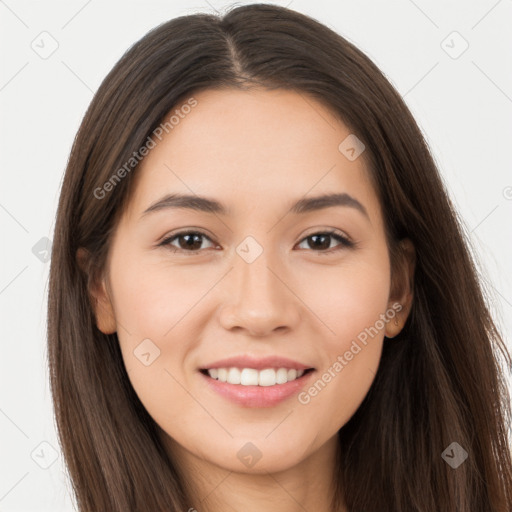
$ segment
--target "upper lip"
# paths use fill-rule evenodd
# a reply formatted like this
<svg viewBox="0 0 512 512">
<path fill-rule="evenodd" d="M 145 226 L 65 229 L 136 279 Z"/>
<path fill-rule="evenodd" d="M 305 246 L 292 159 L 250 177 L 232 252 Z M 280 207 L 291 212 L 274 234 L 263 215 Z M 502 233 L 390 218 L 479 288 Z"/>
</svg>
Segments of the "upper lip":
<svg viewBox="0 0 512 512">
<path fill-rule="evenodd" d="M 304 370 L 312 368 L 311 366 L 305 365 L 289 358 L 277 356 L 270 356 L 259 358 L 244 355 L 242 356 L 236 356 L 216 361 L 206 365 L 200 369 L 227 368 L 231 367 L 244 368 L 251 368 L 259 370 L 267 368 L 282 368 Z"/>
</svg>

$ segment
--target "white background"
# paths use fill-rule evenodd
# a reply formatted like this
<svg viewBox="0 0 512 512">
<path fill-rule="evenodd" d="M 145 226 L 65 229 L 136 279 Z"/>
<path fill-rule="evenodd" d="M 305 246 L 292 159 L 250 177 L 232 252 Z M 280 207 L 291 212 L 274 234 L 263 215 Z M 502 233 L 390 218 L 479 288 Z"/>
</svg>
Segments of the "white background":
<svg viewBox="0 0 512 512">
<path fill-rule="evenodd" d="M 51 240 L 61 180 L 75 133 L 97 87 L 125 50 L 153 27 L 181 14 L 222 11 L 231 3 L 219 1 L 113 1 L 85 0 L 37 2 L 33 1 L 0 0 L 0 30 L 2 61 L 0 80 L 1 140 L 0 224 L 2 236 L 0 276 L 1 345 L 0 428 L 0 511 L 69 511 L 73 510 L 56 437 L 46 363 L 46 299 L 49 263 L 40 260 L 31 250 L 45 236 Z M 459 1 L 424 0 L 362 1 L 288 0 L 276 3 L 313 16 L 354 43 L 380 67 L 407 102 L 425 134 L 482 265 L 482 276 L 489 284 L 491 307 L 510 347 L 512 336 L 512 240 L 511 231 L 512 209 L 512 61 L 511 0 Z M 45 47 L 51 45 L 47 31 L 59 46 L 49 58 L 42 59 L 31 47 L 47 37 Z M 52 458 L 52 446 L 57 452 L 57 461 L 45 470 L 34 461 Z M 457 59 L 451 57 L 463 48 L 456 30 L 470 45 Z"/>
</svg>

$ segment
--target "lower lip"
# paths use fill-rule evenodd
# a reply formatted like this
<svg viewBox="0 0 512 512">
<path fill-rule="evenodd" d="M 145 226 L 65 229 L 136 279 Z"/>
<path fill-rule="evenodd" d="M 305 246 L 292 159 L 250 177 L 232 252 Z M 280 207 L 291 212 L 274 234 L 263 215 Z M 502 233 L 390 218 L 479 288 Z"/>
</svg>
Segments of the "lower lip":
<svg viewBox="0 0 512 512">
<path fill-rule="evenodd" d="M 200 372 L 200 375 L 204 378 L 211 389 L 240 406 L 257 408 L 258 407 L 272 407 L 276 405 L 297 393 L 306 385 L 314 371 L 310 370 L 298 378 L 290 382 L 283 384 L 277 384 L 272 386 L 238 385 L 222 382 Z"/>
</svg>

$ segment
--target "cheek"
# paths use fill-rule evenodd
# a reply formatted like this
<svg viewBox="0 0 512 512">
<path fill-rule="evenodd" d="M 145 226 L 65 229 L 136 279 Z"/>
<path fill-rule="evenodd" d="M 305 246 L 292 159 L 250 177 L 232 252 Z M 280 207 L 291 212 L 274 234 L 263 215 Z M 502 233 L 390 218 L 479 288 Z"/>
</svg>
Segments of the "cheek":
<svg viewBox="0 0 512 512">
<path fill-rule="evenodd" d="M 315 283 L 314 293 L 308 293 L 308 305 L 317 315 L 320 320 L 317 340 L 322 358 L 316 381 L 299 396 L 299 401 L 310 413 L 319 417 L 334 429 L 339 428 L 345 424 L 355 412 L 365 397 L 372 383 L 378 368 L 382 349 L 385 325 L 382 316 L 386 317 L 389 293 L 389 270 L 385 259 L 344 269 L 338 269 Z"/>
<path fill-rule="evenodd" d="M 176 281 L 141 265 L 129 280 L 118 286 L 116 298 L 116 314 L 120 323 L 127 329 L 118 328 L 118 337 L 125 367 L 132 386 L 147 412 L 160 427 L 169 432 L 178 433 L 204 421 L 201 416 L 202 410 L 186 391 L 190 388 L 189 376 L 184 374 L 185 361 L 191 348 L 200 336 L 195 331 L 193 307 L 204 292 L 190 283 Z M 168 272 L 168 275 L 176 277 L 177 272 Z M 185 410 L 188 414 L 184 415 L 177 413 Z"/>
<path fill-rule="evenodd" d="M 319 327 L 322 336 L 322 340 L 326 343 L 330 353 L 345 349 L 350 346 L 350 341 L 369 328 L 373 327 L 386 310 L 389 296 L 390 278 L 387 260 L 383 258 L 366 262 L 361 260 L 357 264 L 334 268 L 328 272 L 319 272 L 315 277 L 313 287 L 310 277 L 303 278 L 308 280 L 301 292 L 310 308 L 316 315 L 319 320 Z M 383 332 L 383 327 L 381 321 L 377 325 L 378 330 Z"/>
<path fill-rule="evenodd" d="M 130 332 L 134 343 L 136 339 L 153 338 L 159 340 L 172 336 L 172 332 L 178 327 L 182 319 L 190 320 L 189 315 L 198 301 L 209 287 L 204 275 L 200 276 L 191 271 L 192 265 L 187 269 L 165 268 L 161 262 L 153 263 L 147 258 L 133 258 L 120 259 L 117 266 L 111 271 L 112 279 L 115 284 L 115 312 L 119 323 L 126 326 L 126 330 Z"/>
<path fill-rule="evenodd" d="M 201 283 L 195 283 L 191 273 L 179 272 L 174 269 L 163 271 L 161 267 L 133 256 L 113 258 L 110 273 L 115 292 L 114 299 L 115 313 L 118 326 L 118 337 L 124 363 L 133 387 L 150 414 L 154 415 L 158 407 L 169 402 L 169 396 L 178 401 L 183 389 L 177 382 L 183 382 L 182 374 L 185 358 L 191 347 L 190 340 L 200 339 L 193 330 L 198 328 L 194 319 L 194 307 L 207 289 L 203 279 Z"/>
</svg>

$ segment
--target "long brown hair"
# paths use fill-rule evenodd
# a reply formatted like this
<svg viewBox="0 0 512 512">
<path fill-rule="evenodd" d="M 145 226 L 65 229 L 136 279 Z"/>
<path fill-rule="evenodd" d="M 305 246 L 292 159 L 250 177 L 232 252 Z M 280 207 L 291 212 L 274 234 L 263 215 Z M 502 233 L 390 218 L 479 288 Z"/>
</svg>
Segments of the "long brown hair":
<svg viewBox="0 0 512 512">
<path fill-rule="evenodd" d="M 467 237 L 454 210 L 420 129 L 399 95 L 368 57 L 338 34 L 308 16 L 274 5 L 255 4 L 233 8 L 223 15 L 197 14 L 178 17 L 155 28 L 128 50 L 102 82 L 85 115 L 73 145 L 62 186 L 56 221 L 50 273 L 48 324 L 48 352 L 51 386 L 59 437 L 80 512 L 184 511 L 199 505 L 187 492 L 188 484 L 161 443 L 156 425 L 137 397 L 125 370 L 116 334 L 106 335 L 97 329 L 90 297 L 91 286 L 104 267 L 112 233 L 129 197 L 136 166 L 116 181 L 102 198 L 98 191 L 139 150 L 173 107 L 202 89 L 263 87 L 290 89 L 321 101 L 365 143 L 368 166 L 382 206 L 390 251 L 394 259 L 398 240 L 407 237 L 413 242 L 417 253 L 412 311 L 403 330 L 395 339 L 385 341 L 379 371 L 358 412 L 338 431 L 340 446 L 333 509 L 339 506 L 341 496 L 351 512 L 389 511 L 398 512 L 510 512 L 512 508 L 512 466 L 508 428 L 510 424 L 510 399 L 501 362 L 510 370 L 512 359 L 492 318 Z M 469 454 L 467 460 L 454 470 L 441 455 L 455 441 Z M 91 255 L 82 268 L 77 264 L 77 249 L 83 248 Z"/>
</svg>

